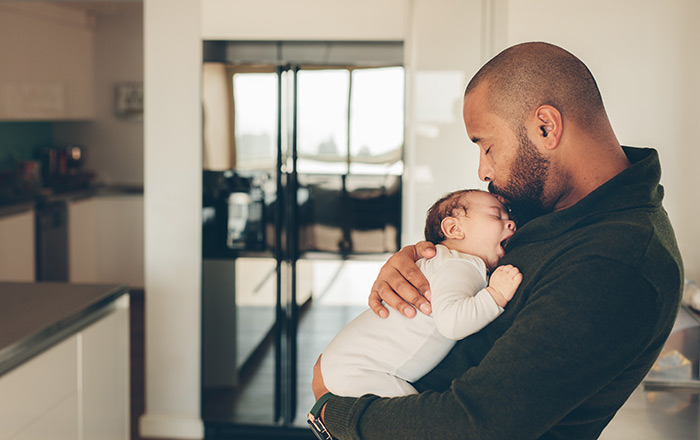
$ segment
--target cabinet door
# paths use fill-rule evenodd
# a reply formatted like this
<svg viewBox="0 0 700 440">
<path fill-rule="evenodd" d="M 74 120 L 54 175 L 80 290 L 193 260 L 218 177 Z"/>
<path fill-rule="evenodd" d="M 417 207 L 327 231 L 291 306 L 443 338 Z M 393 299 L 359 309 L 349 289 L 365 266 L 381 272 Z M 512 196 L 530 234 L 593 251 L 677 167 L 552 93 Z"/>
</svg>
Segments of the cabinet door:
<svg viewBox="0 0 700 440">
<path fill-rule="evenodd" d="M 83 424 L 84 440 L 127 440 L 130 434 L 129 417 L 130 413 L 129 406 L 129 330 L 128 297 L 124 296 L 120 301 L 120 306 L 116 311 L 89 327 L 81 333 L 82 341 L 82 380 Z"/>
<path fill-rule="evenodd" d="M 73 396 L 78 394 L 78 359 L 79 353 L 77 336 L 73 336 L 0 377 L 0 440 L 14 439 L 16 435 L 33 427 L 42 417 L 47 416 L 57 406 L 62 405 Z M 68 407 L 64 407 L 60 412 L 66 419 L 66 424 L 60 425 L 68 428 L 77 422 L 78 410 L 76 405 L 68 415 Z M 38 438 L 58 438 L 50 435 Z"/>
<path fill-rule="evenodd" d="M 143 196 L 107 196 L 74 201 L 69 204 L 69 278 L 72 283 L 120 283 L 127 284 L 131 287 L 144 287 L 144 239 Z"/>
<path fill-rule="evenodd" d="M 43 440 L 47 439 L 56 440 L 75 440 L 80 438 L 79 434 L 78 409 L 78 395 L 75 393 L 35 421 L 28 427 L 20 432 L 17 436 L 12 437 L 11 440 Z"/>
<path fill-rule="evenodd" d="M 35 281 L 35 214 L 33 209 L 22 213 L 15 214 L 0 218 L 0 281 Z"/>
<path fill-rule="evenodd" d="M 117 302 L 116 310 L 85 329 L 0 377 L 0 440 L 62 439 L 69 440 L 128 440 L 130 432 L 129 417 L 130 413 L 129 338 L 129 306 L 128 295 L 124 295 Z"/>
<path fill-rule="evenodd" d="M 68 207 L 68 232 L 69 254 L 69 281 L 75 283 L 99 283 L 100 279 L 98 270 L 99 264 L 98 259 L 97 202 L 95 197 L 81 200 L 69 202 Z"/>
<path fill-rule="evenodd" d="M 88 12 L 49 2 L 3 2 L 0 8 L 0 41 L 8 43 L 0 45 L 0 57 L 2 64 L 0 71 L 0 120 L 65 120 L 88 119 L 94 116 L 93 99 L 94 77 L 94 46 L 95 22 Z"/>
<path fill-rule="evenodd" d="M 98 246 L 100 282 L 119 283 L 127 284 L 131 287 L 144 287 L 144 205 L 142 196 L 126 195 L 128 196 L 113 196 L 97 198 L 98 240 Z"/>
</svg>

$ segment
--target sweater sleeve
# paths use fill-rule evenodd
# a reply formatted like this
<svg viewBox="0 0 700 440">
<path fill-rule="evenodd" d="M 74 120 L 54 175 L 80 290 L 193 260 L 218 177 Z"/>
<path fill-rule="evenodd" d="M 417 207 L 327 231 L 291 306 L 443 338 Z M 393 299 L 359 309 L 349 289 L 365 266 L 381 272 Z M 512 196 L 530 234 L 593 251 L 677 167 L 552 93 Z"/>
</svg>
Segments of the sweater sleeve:
<svg viewBox="0 0 700 440">
<path fill-rule="evenodd" d="M 484 277 L 474 264 L 469 261 L 460 259 L 450 259 L 441 263 L 429 279 L 432 294 L 431 301 L 435 323 L 438 330 L 444 337 L 453 340 L 459 340 L 479 331 L 498 316 L 504 310 L 499 307 L 485 288 L 487 283 Z"/>
<path fill-rule="evenodd" d="M 483 359 L 472 367 L 454 362 L 459 356 L 450 356 L 437 368 L 448 369 L 455 379 L 448 391 L 425 391 L 416 395 L 394 398 L 364 396 L 358 399 L 333 397 L 326 406 L 325 421 L 334 437 L 340 439 L 423 439 L 428 438 L 478 440 L 514 438 L 525 439 L 540 437 L 570 412 L 615 379 L 623 383 L 614 392 L 630 393 L 645 373 L 624 371 L 644 353 L 653 361 L 660 347 L 649 347 L 659 323 L 657 293 L 633 268 L 598 257 L 549 272 L 536 283 L 523 306 L 503 335 L 497 339 Z M 458 351 L 471 337 L 457 344 Z M 603 394 L 599 403 L 604 406 L 606 398 Z"/>
</svg>

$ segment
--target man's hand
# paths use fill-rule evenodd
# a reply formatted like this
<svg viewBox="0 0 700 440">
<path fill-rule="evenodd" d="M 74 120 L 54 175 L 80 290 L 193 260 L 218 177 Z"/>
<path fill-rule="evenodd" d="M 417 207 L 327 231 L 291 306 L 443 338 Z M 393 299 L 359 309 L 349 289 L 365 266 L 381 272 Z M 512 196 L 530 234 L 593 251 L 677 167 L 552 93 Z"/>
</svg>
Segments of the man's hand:
<svg viewBox="0 0 700 440">
<path fill-rule="evenodd" d="M 372 287 L 368 302 L 369 306 L 379 317 L 386 318 L 389 314 L 388 310 L 382 305 L 382 301 L 397 310 L 405 316 L 411 318 L 415 316 L 415 310 L 411 304 L 426 314 L 431 313 L 429 284 L 415 262 L 421 258 L 433 258 L 436 253 L 435 245 L 430 242 L 425 241 L 412 245 L 406 246 L 394 255 L 385 263 Z"/>
</svg>

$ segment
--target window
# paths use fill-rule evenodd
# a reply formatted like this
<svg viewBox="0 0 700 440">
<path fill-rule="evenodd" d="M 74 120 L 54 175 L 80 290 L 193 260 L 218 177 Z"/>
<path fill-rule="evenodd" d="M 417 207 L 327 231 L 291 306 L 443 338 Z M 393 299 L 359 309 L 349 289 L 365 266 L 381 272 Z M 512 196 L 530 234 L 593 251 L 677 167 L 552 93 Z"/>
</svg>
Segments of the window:
<svg viewBox="0 0 700 440">
<path fill-rule="evenodd" d="M 397 66 L 376 68 L 301 68 L 297 77 L 297 172 L 307 174 L 359 174 L 400 175 L 403 171 L 402 155 L 404 139 L 404 67 Z M 242 170 L 274 168 L 276 154 L 277 118 L 290 113 L 288 108 L 278 114 L 277 106 L 278 92 L 277 73 L 235 73 L 233 77 L 234 119 L 234 146 L 236 168 Z"/>
<path fill-rule="evenodd" d="M 273 169 L 276 165 L 277 143 L 278 92 L 277 73 L 238 73 L 233 75 L 234 116 L 234 133 L 236 168 L 240 170 L 265 169 Z"/>
<path fill-rule="evenodd" d="M 401 66 L 372 69 L 357 69 L 352 72 L 352 86 L 350 112 L 350 149 L 350 174 L 402 174 L 403 169 L 402 158 L 402 149 L 404 141 L 404 70 Z"/>
</svg>

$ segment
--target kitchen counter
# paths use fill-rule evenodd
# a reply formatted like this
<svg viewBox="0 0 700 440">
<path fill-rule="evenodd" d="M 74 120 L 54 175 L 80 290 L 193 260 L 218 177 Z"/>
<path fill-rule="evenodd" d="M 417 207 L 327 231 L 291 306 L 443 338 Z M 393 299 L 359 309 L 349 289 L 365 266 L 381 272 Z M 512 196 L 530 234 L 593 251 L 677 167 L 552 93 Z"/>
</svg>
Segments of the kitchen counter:
<svg viewBox="0 0 700 440">
<path fill-rule="evenodd" d="M 34 201 L 22 201 L 24 202 L 11 203 L 13 204 L 0 205 L 0 218 L 28 211 L 34 209 L 35 203 Z"/>
<path fill-rule="evenodd" d="M 698 439 L 700 432 L 700 409 L 698 395 L 700 391 L 700 379 L 698 375 L 700 356 L 700 313 L 683 305 L 680 311 L 673 330 L 663 349 L 660 359 L 645 380 L 633 393 L 600 436 L 600 440 L 630 440 L 634 439 L 657 440 L 681 440 Z M 676 362 L 674 353 L 679 353 L 683 356 Z"/>
<path fill-rule="evenodd" d="M 7 216 L 30 210 L 35 208 L 37 204 L 56 202 L 68 202 L 93 197 L 104 197 L 130 195 L 143 195 L 143 187 L 132 185 L 98 185 L 82 189 L 59 192 L 53 192 L 49 189 L 43 189 L 41 194 L 34 196 L 29 196 L 23 199 L 8 203 L 3 203 L 0 199 L 0 217 Z"/>
<path fill-rule="evenodd" d="M 0 375 L 4 374 L 50 347 L 77 332 L 110 313 L 116 306 L 116 301 L 129 293 L 126 285 L 105 285 L 38 282 L 36 283 L 0 283 Z"/>
</svg>

